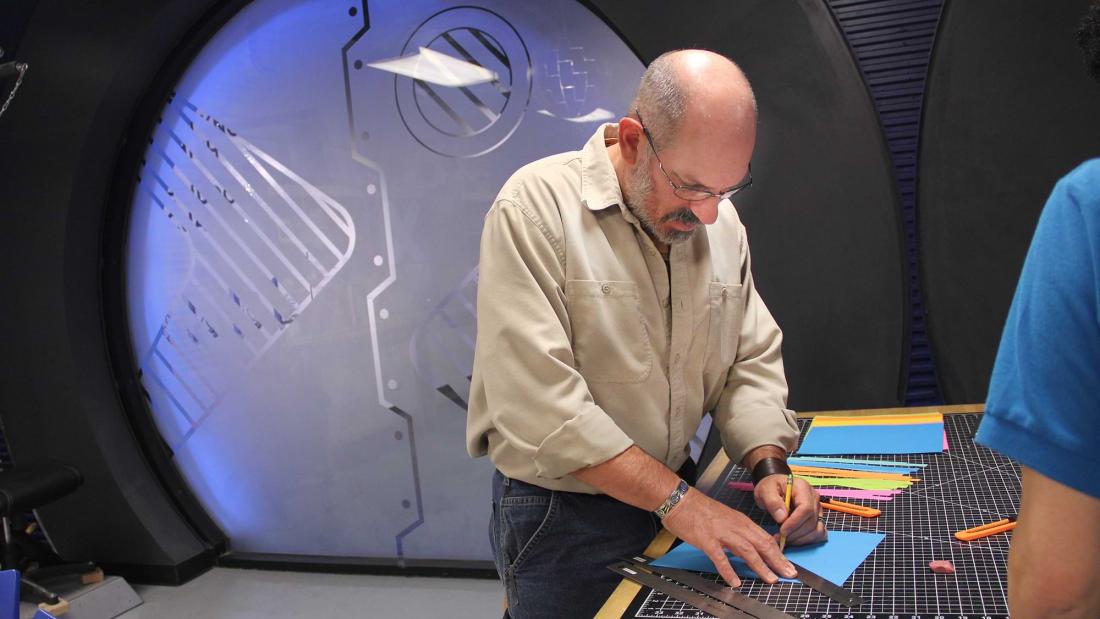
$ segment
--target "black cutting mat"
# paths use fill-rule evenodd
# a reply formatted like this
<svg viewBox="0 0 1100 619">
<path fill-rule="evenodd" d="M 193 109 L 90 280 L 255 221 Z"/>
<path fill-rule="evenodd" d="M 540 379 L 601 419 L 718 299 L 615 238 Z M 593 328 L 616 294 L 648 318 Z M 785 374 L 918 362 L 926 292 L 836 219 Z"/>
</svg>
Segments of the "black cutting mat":
<svg viewBox="0 0 1100 619">
<path fill-rule="evenodd" d="M 950 450 L 941 454 L 891 455 L 859 455 L 854 457 L 928 464 L 913 476 L 922 480 L 889 502 L 850 500 L 883 509 L 881 517 L 871 519 L 825 510 L 828 529 L 885 533 L 886 538 L 843 586 L 870 601 L 859 607 L 848 609 L 800 584 L 767 585 L 757 580 L 745 580 L 740 592 L 801 619 L 1007 619 L 1007 553 L 1011 534 L 998 534 L 972 542 L 959 542 L 952 537 L 955 532 L 1017 514 L 1020 496 L 1019 467 L 1012 461 L 972 442 L 982 414 L 944 415 Z M 706 617 L 710 615 L 645 587 L 623 616 L 641 618 Z M 730 465 L 711 495 L 762 523 L 771 519 L 755 506 L 751 493 L 729 489 L 725 482 L 749 480 L 746 470 Z M 929 560 L 950 559 L 957 570 L 953 575 L 934 574 L 928 567 Z M 809 420 L 799 420 L 804 434 Z"/>
</svg>

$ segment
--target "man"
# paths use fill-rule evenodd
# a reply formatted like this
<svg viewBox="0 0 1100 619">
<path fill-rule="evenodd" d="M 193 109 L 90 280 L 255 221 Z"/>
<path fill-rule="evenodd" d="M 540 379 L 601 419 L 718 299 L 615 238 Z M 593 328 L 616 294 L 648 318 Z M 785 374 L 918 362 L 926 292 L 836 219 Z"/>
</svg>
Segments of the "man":
<svg viewBox="0 0 1100 619">
<path fill-rule="evenodd" d="M 795 481 L 791 514 L 785 510 L 786 456 L 798 439 L 793 413 L 785 408 L 787 389 L 782 367 L 780 331 L 753 286 L 745 231 L 729 198 L 751 183 L 750 161 L 755 141 L 756 107 L 749 83 L 733 61 L 709 51 L 687 50 L 662 55 L 646 71 L 628 117 L 599 129 L 581 151 L 553 156 L 525 166 L 507 182 L 486 217 L 481 244 L 477 339 L 467 431 L 468 451 L 474 456 L 489 454 L 495 465 L 491 541 L 512 617 L 580 617 L 595 614 L 618 580 L 605 566 L 621 555 L 642 551 L 661 526 L 706 552 L 728 584 L 740 584 L 722 549 L 742 557 L 766 582 L 795 573 L 772 537 L 746 517 L 687 486 L 675 472 L 688 462 L 688 445 L 704 413 L 711 410 L 729 456 L 756 473 L 755 500 L 776 519 L 791 545 L 825 539 L 817 493 L 805 481 Z"/>
<path fill-rule="evenodd" d="M 1100 618 L 1100 481 L 1097 445 L 1100 440 L 1100 235 L 1100 160 L 1094 159 L 1082 164 L 1056 184 L 1039 220 L 1014 297 L 994 367 L 984 417 L 976 438 L 979 442 L 1017 460 L 1022 466 L 1021 506 L 1009 553 L 1009 605 L 1012 618 Z M 1077 34 L 1092 76 L 1100 82 L 1100 5 L 1093 3 Z"/>
</svg>

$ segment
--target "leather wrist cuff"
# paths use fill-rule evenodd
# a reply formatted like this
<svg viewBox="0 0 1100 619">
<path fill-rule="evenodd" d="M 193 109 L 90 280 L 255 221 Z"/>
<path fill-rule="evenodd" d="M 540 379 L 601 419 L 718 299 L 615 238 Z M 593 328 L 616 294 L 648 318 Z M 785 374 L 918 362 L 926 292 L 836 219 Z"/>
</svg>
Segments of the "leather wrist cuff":
<svg viewBox="0 0 1100 619">
<path fill-rule="evenodd" d="M 786 461 L 783 459 L 775 457 L 765 457 L 758 462 L 753 468 L 752 473 L 752 478 L 754 485 L 759 483 L 763 479 L 768 476 L 775 474 L 780 474 L 787 475 L 791 474 L 791 470 Z"/>
</svg>

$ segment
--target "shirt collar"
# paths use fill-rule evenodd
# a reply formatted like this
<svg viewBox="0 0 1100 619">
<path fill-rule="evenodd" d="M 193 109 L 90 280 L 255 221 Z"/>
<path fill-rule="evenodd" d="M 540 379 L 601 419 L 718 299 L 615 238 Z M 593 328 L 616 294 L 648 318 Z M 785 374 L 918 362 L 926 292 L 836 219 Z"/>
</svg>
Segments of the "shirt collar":
<svg viewBox="0 0 1100 619">
<path fill-rule="evenodd" d="M 586 207 L 594 212 L 618 205 L 626 216 L 629 212 L 624 204 L 621 188 L 607 150 L 608 146 L 618 141 L 618 125 L 612 122 L 601 125 L 581 150 L 582 176 L 581 196 Z"/>
</svg>

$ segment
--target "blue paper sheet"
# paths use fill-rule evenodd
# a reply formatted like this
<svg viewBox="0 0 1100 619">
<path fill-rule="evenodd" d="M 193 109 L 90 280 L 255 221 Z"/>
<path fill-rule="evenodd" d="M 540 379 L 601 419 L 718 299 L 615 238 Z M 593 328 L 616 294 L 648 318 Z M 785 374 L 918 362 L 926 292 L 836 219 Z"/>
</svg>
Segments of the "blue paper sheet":
<svg viewBox="0 0 1100 619">
<path fill-rule="evenodd" d="M 842 585 L 870 554 L 884 538 L 884 534 L 841 531 L 829 531 L 827 542 L 811 546 L 787 546 L 785 554 L 788 559 L 838 585 Z M 702 551 L 684 542 L 653 563 L 657 566 L 671 567 L 703 572 L 717 573 L 712 563 Z M 736 572 L 741 577 L 756 578 L 755 573 L 740 559 L 727 553 Z M 781 579 L 787 582 L 796 582 L 790 579 Z"/>
<path fill-rule="evenodd" d="M 903 425 L 828 426 L 811 427 L 797 453 L 802 455 L 877 454 L 938 453 L 943 452 L 944 438 L 943 425 L 939 423 Z"/>
</svg>

